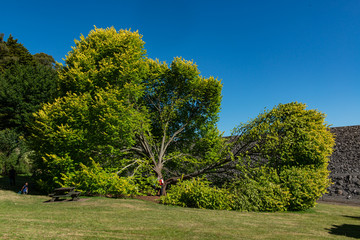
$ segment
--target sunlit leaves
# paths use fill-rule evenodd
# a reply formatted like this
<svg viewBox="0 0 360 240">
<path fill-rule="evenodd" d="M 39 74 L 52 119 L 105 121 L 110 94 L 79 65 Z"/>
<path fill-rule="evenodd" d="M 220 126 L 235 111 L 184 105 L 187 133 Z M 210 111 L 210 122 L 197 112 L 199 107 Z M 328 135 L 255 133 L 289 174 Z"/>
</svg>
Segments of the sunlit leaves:
<svg viewBox="0 0 360 240">
<path fill-rule="evenodd" d="M 66 66 L 60 72 L 60 79 L 63 81 L 61 86 L 63 91 L 80 92 L 93 91 L 98 88 L 104 88 L 109 86 L 121 88 L 127 83 L 134 83 L 139 84 L 144 76 L 146 68 L 144 62 L 146 52 L 143 46 L 142 36 L 137 32 L 133 32 L 126 30 L 116 31 L 113 27 L 104 29 L 94 28 L 87 37 L 81 36 L 79 40 L 75 40 L 76 47 L 73 47 L 72 51 L 67 55 L 65 60 Z"/>
<path fill-rule="evenodd" d="M 299 166 L 310 165 L 321 166 L 325 164 L 332 152 L 332 147 L 334 143 L 333 137 L 329 130 L 329 126 L 325 122 L 325 115 L 317 110 L 307 110 L 305 104 L 294 102 L 286 104 L 280 104 L 271 110 L 263 113 L 248 123 L 241 125 L 233 131 L 233 135 L 239 135 L 238 142 L 241 145 L 248 144 L 248 153 L 242 152 L 241 155 L 252 154 L 268 160 L 269 164 L 274 167 L 289 166 Z"/>
</svg>

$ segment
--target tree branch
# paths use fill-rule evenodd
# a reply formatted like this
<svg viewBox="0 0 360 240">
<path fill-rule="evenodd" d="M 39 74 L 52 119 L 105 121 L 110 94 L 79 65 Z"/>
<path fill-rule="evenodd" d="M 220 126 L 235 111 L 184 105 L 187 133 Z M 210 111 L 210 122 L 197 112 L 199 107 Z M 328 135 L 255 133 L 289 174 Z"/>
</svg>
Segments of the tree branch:
<svg viewBox="0 0 360 240">
<path fill-rule="evenodd" d="M 141 143 L 142 147 L 147 154 L 148 158 L 149 156 L 151 160 L 152 160 L 154 165 L 156 165 L 156 163 L 155 158 L 150 146 L 149 145 L 148 141 L 146 139 L 143 135 L 144 134 L 140 134 L 139 137 L 140 145 Z M 145 152 L 144 154 L 146 155 Z"/>
<path fill-rule="evenodd" d="M 131 163 L 120 170 L 116 172 L 117 175 L 126 169 L 138 162 L 138 160 L 136 160 L 132 163 Z"/>
</svg>

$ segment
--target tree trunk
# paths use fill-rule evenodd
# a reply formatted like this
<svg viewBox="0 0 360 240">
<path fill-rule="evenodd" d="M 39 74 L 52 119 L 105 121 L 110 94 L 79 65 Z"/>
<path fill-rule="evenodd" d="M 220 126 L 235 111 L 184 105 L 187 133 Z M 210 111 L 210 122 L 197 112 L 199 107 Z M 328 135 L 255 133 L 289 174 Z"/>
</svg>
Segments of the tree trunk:
<svg viewBox="0 0 360 240">
<path fill-rule="evenodd" d="M 163 186 L 162 184 L 162 189 L 160 195 L 161 196 L 165 196 L 166 195 L 166 191 L 167 185 L 165 182 L 165 180 Z"/>
</svg>

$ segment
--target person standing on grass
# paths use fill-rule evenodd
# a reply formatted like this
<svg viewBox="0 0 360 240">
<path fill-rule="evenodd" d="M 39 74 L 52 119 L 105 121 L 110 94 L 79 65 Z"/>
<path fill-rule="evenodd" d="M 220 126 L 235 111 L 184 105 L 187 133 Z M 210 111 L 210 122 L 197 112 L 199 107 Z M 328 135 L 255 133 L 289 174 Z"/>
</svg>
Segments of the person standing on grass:
<svg viewBox="0 0 360 240">
<path fill-rule="evenodd" d="M 14 186 L 16 185 L 15 182 L 16 172 L 13 166 L 12 166 L 10 170 L 9 171 L 9 176 L 10 186 Z"/>
<path fill-rule="evenodd" d="M 163 178 L 161 178 L 159 179 L 160 189 L 160 196 L 164 195 L 163 194 L 164 186 L 164 182 Z"/>
<path fill-rule="evenodd" d="M 21 193 L 25 194 L 28 194 L 28 185 L 27 181 L 23 187 L 22 186 Z"/>
</svg>

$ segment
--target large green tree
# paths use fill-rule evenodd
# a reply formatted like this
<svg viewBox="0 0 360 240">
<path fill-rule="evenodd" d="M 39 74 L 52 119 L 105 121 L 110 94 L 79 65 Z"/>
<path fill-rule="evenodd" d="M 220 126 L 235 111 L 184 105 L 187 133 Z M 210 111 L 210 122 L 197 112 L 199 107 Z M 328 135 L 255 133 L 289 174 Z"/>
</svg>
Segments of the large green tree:
<svg viewBox="0 0 360 240">
<path fill-rule="evenodd" d="M 36 151 L 36 160 L 39 175 L 50 185 L 56 182 L 61 183 L 61 173 L 65 175 L 77 170 L 80 165 L 91 166 L 94 161 L 108 170 L 121 174 L 133 172 L 139 169 L 151 169 L 153 174 L 164 178 L 166 184 L 176 183 L 180 178 L 189 179 L 200 175 L 217 173 L 227 169 L 248 158 L 252 164 L 256 162 L 279 172 L 286 168 L 307 166 L 324 169 L 331 151 L 333 140 L 324 121 L 324 114 L 314 110 L 306 110 L 306 105 L 295 103 L 281 104 L 270 111 L 266 111 L 250 122 L 235 129 L 232 138 L 223 139 L 217 128 L 217 124 L 221 100 L 221 82 L 214 77 L 204 78 L 194 63 L 177 57 L 169 64 L 147 58 L 141 34 L 125 30 L 117 31 L 113 28 L 103 29 L 94 28 L 87 37 L 81 37 L 66 58 L 65 65 L 59 71 L 61 92 L 64 96 L 51 103 L 45 105 L 36 115 L 36 121 L 33 127 L 32 145 Z"/>
<path fill-rule="evenodd" d="M 38 169 L 37 173 L 47 186 L 53 186 L 63 174 L 67 174 L 78 169 L 81 163 L 87 166 L 91 166 L 94 159 L 102 167 L 116 171 L 124 165 L 127 161 L 125 149 L 128 149 L 136 143 L 135 135 L 148 127 L 145 110 L 137 104 L 143 93 L 142 81 L 146 75 L 146 71 L 144 43 L 138 33 L 125 30 L 117 32 L 114 28 L 102 29 L 95 28 L 87 37 L 81 36 L 80 40 L 75 42 L 76 46 L 66 57 L 66 65 L 59 68 L 60 87 L 63 97 L 57 99 L 54 103 L 45 105 L 36 115 L 36 121 L 33 127 L 33 133 L 30 143 L 36 151 L 35 160 Z"/>
<path fill-rule="evenodd" d="M 37 121 L 34 126 L 33 145 L 38 153 L 37 161 L 41 171 L 49 165 L 49 160 L 46 156 L 55 155 L 62 159 L 69 159 L 64 157 L 69 156 L 75 167 L 80 163 L 90 162 L 92 158 L 104 167 L 116 167 L 118 173 L 144 165 L 150 167 L 157 176 L 175 180 L 185 173 L 196 172 L 210 163 L 218 160 L 222 139 L 216 127 L 221 99 L 221 83 L 216 79 L 202 77 L 194 63 L 177 57 L 170 65 L 146 58 L 144 44 L 139 33 L 125 30 L 116 31 L 114 28 L 102 29 L 95 28 L 87 37 L 82 36 L 65 60 L 66 65 L 60 70 L 60 88 L 66 96 L 47 106 L 37 113 Z"/>
<path fill-rule="evenodd" d="M 28 133 L 26 125 L 28 125 L 33 113 L 39 109 L 42 103 L 54 100 L 57 90 L 57 73 L 54 67 L 55 62 L 52 56 L 42 53 L 33 55 L 20 43 L 10 35 L 6 41 L 4 39 L 4 34 L 0 34 L 0 130 L 9 128 L 16 129 L 19 133 L 27 135 Z"/>
<path fill-rule="evenodd" d="M 14 165 L 17 171 L 29 173 L 30 163 L 27 156 L 30 151 L 25 144 L 25 140 L 29 133 L 28 126 L 33 119 L 32 114 L 40 109 L 42 104 L 53 100 L 57 94 L 57 73 L 54 67 L 55 60 L 50 56 L 44 53 L 32 55 L 25 47 L 10 35 L 6 41 L 4 39 L 4 34 L 0 34 L 0 131 L 2 138 L 2 146 L 0 150 L 0 163 L 3 167 L 4 173 L 8 169 L 10 165 Z M 17 142 L 14 146 L 13 141 Z"/>
<path fill-rule="evenodd" d="M 146 107 L 151 126 L 147 132 L 142 132 L 137 137 L 137 145 L 132 149 L 138 154 L 148 160 L 153 169 L 158 177 L 165 177 L 165 184 L 176 182 L 180 178 L 193 177 L 204 173 L 209 166 L 220 161 L 222 152 L 221 150 L 224 142 L 219 131 L 217 129 L 218 114 L 220 109 L 222 84 L 218 80 L 212 77 L 206 78 L 202 77 L 197 67 L 193 62 L 185 60 L 181 58 L 175 58 L 170 65 L 156 61 L 150 60 L 148 62 L 150 69 L 148 77 L 143 81 L 145 88 L 142 104 Z"/>
</svg>

